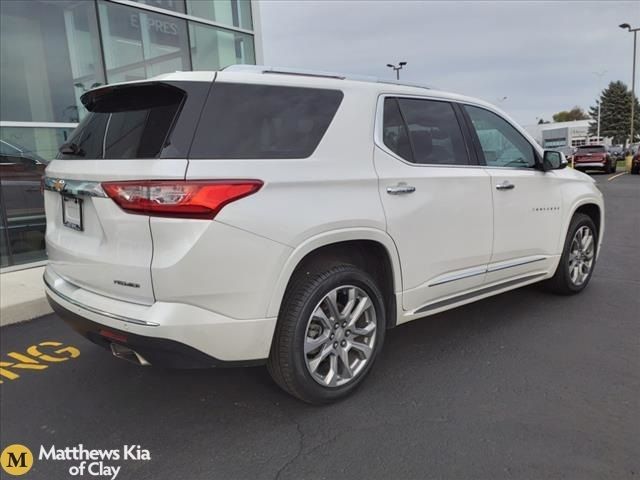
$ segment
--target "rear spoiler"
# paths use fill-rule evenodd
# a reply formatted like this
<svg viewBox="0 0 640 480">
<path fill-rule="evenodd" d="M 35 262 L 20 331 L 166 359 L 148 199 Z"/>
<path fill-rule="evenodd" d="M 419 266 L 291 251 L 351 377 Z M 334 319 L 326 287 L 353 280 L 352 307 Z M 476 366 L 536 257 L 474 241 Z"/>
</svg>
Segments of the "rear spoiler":
<svg viewBox="0 0 640 480">
<path fill-rule="evenodd" d="M 115 112 L 146 109 L 152 106 L 161 106 L 171 104 L 176 101 L 176 96 L 182 97 L 186 95 L 185 91 L 174 85 L 156 81 L 133 83 L 115 85 L 109 85 L 91 90 L 83 94 L 80 99 L 87 110 L 94 112 L 115 113 Z M 140 95 L 144 89 L 145 95 Z"/>
</svg>

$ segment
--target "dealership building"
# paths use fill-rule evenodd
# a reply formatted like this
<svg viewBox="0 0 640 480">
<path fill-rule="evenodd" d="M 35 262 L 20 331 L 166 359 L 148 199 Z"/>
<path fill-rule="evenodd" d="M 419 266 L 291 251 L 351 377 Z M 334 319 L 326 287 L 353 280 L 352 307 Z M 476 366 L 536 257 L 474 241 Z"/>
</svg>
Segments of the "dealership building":
<svg viewBox="0 0 640 480">
<path fill-rule="evenodd" d="M 39 182 L 43 164 L 55 157 L 58 149 L 85 114 L 80 98 L 84 91 L 103 84 L 144 79 L 168 72 L 192 70 L 217 70 L 229 65 L 262 63 L 258 3 L 250 0 L 0 0 L 0 197 L 0 268 L 5 272 L 45 261 L 44 240 L 45 221 Z"/>
<path fill-rule="evenodd" d="M 611 139 L 589 135 L 589 126 L 594 121 L 589 119 L 565 122 L 558 122 L 532 125 L 524 127 L 543 148 L 553 149 L 567 147 L 577 147 L 585 145 L 598 144 L 602 144 L 611 145 Z"/>
</svg>

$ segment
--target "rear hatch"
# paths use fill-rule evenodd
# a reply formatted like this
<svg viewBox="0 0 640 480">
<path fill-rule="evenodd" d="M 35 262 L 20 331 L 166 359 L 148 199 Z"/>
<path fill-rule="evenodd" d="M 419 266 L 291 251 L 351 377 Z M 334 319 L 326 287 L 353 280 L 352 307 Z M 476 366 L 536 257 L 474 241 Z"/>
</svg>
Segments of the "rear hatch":
<svg viewBox="0 0 640 480">
<path fill-rule="evenodd" d="M 144 212 L 137 214 L 126 213 L 105 192 L 102 182 L 165 179 L 170 180 L 185 179 L 188 152 L 200 113 L 213 79 L 213 73 L 210 79 L 200 75 L 197 81 L 150 81 L 108 86 L 87 92 L 81 99 L 89 112 L 61 149 L 58 158 L 47 167 L 45 181 L 45 206 L 47 221 L 46 233 L 49 268 L 70 283 L 102 295 L 142 304 L 153 304 L 154 297 L 150 270 L 153 252 L 149 218 Z"/>
<path fill-rule="evenodd" d="M 593 163 L 604 162 L 606 159 L 606 152 L 604 147 L 598 146 L 593 146 L 591 147 L 583 147 L 578 149 L 574 157 L 574 162 L 578 163 L 595 162 Z"/>
</svg>

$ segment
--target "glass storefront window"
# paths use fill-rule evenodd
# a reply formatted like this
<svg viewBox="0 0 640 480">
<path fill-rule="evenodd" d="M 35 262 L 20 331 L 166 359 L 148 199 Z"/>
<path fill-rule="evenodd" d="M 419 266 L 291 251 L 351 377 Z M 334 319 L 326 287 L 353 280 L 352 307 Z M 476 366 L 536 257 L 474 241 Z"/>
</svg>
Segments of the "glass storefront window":
<svg viewBox="0 0 640 480">
<path fill-rule="evenodd" d="M 144 4 L 154 7 L 161 8 L 181 13 L 185 13 L 185 7 L 184 0 L 132 0 L 136 2 Z M 206 0 L 204 1 L 210 1 Z"/>
<path fill-rule="evenodd" d="M 0 120 L 12 121 L 77 122 L 85 112 L 78 99 L 84 91 L 105 81 L 101 60 L 97 23 L 94 3 L 69 0 L 50 1 L 38 0 L 2 0 L 0 30 L 0 68 L 1 72 L 0 93 Z"/>
<path fill-rule="evenodd" d="M 43 197 L 40 187 L 41 178 L 47 163 L 54 158 L 60 145 L 66 141 L 72 128 L 46 128 L 0 127 L 0 266 L 6 266 L 44 260 L 46 256 L 44 247 L 45 219 Z"/>
<path fill-rule="evenodd" d="M 9 266 L 9 253 L 8 246 L 9 242 L 7 236 L 8 232 L 6 226 L 4 211 L 4 203 L 1 199 L 2 191 L 2 187 L 0 183 L 0 186 L 0 249 L 0 267 L 4 267 Z"/>
<path fill-rule="evenodd" d="M 11 146 L 19 149 L 24 156 L 33 155 L 35 159 L 47 163 L 54 159 L 58 153 L 59 148 L 69 137 L 74 128 L 43 128 L 21 127 L 6 127 L 4 126 L 0 128 L 0 154 L 5 155 L 8 151 L 12 151 Z"/>
<path fill-rule="evenodd" d="M 188 42 L 186 21 L 178 18 L 137 9 L 131 7 L 99 1 L 100 20 L 107 71 L 107 79 L 109 83 L 146 79 L 164 73 L 180 70 L 191 70 L 191 65 L 188 48 Z"/>
<path fill-rule="evenodd" d="M 193 70 L 217 70 L 233 64 L 255 64 L 255 58 L 253 36 L 208 26 L 189 21 L 189 30 L 191 45 L 191 53 L 193 65 Z"/>
<path fill-rule="evenodd" d="M 227 25 L 252 30 L 253 25 L 250 0 L 186 0 L 187 10 L 188 14 Z"/>
</svg>

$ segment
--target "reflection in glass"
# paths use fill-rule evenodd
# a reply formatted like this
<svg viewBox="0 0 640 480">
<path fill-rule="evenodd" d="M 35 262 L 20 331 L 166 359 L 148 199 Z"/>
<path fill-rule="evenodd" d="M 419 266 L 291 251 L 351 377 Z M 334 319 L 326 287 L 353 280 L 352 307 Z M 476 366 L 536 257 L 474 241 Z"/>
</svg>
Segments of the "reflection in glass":
<svg viewBox="0 0 640 480">
<path fill-rule="evenodd" d="M 4 211 L 4 203 L 2 200 L 2 187 L 0 182 L 0 267 L 7 267 L 10 263 L 9 261 L 8 240 L 7 236 L 8 232 L 6 226 Z"/>
<path fill-rule="evenodd" d="M 3 0 L 0 12 L 0 58 L 1 62 L 0 85 L 0 120 L 10 121 L 76 122 L 86 113 L 79 100 L 80 95 L 87 89 L 104 83 L 104 74 L 102 70 L 95 7 L 93 2 L 61 0 L 55 2 L 40 0 Z"/>
<path fill-rule="evenodd" d="M 186 0 L 187 4 L 187 14 L 194 16 L 199 17 L 220 23 L 226 25 L 233 26 L 250 30 L 253 28 L 252 23 L 251 5 L 250 0 Z"/>
<path fill-rule="evenodd" d="M 0 265 L 5 266 L 42 260 L 46 258 L 44 247 L 45 221 L 43 197 L 40 187 L 40 181 L 47 163 L 56 155 L 58 147 L 68 138 L 71 129 L 1 127 L 0 132 L 0 208 L 1 212 L 0 225 Z"/>
<path fill-rule="evenodd" d="M 145 4 L 153 7 L 160 8 L 182 13 L 185 13 L 185 9 L 184 0 L 133 0 L 134 2 Z M 206 2 L 210 1 L 212 2 L 215 0 L 203 0 Z"/>
<path fill-rule="evenodd" d="M 177 18 L 102 1 L 99 3 L 101 28 L 107 69 L 107 79 L 109 83 L 144 79 L 168 72 L 190 70 L 191 66 L 189 57 L 186 21 Z"/>
<path fill-rule="evenodd" d="M 253 36 L 221 29 L 200 24 L 189 22 L 189 30 L 191 45 L 191 53 L 194 70 L 217 70 L 233 64 L 255 64 L 255 58 Z"/>
</svg>

